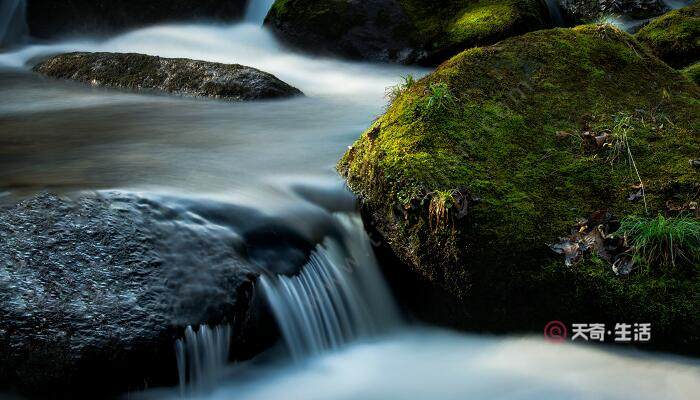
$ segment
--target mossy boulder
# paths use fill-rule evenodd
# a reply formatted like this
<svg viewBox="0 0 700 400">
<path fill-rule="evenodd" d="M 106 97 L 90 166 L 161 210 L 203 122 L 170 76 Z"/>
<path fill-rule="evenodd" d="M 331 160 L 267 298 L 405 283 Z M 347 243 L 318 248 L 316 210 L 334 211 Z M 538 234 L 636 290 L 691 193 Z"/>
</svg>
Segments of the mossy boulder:
<svg viewBox="0 0 700 400">
<path fill-rule="evenodd" d="M 470 49 L 450 59 L 425 78 L 400 88 L 386 113 L 375 122 L 347 152 L 337 166 L 352 190 L 359 196 L 367 224 L 380 235 L 385 246 L 437 296 L 412 296 L 428 318 L 464 327 L 497 331 L 540 330 L 548 320 L 560 319 L 572 322 L 653 322 L 656 346 L 698 343 L 700 280 L 697 267 L 681 277 L 634 274 L 619 278 L 608 263 L 590 257 L 570 266 L 549 247 L 570 233 L 580 219 L 602 214 L 620 217 L 686 208 L 699 201 L 700 171 L 687 161 L 700 156 L 700 88 L 659 60 L 629 35 L 609 26 L 582 26 L 572 29 L 558 29 L 533 32 L 486 47 Z M 644 196 L 637 196 L 643 183 Z"/>
<path fill-rule="evenodd" d="M 236 64 L 224 64 L 185 59 L 175 59 L 132 53 L 78 53 L 60 54 L 43 61 L 34 67 L 34 71 L 54 78 L 67 79 L 88 83 L 92 85 L 124 89 L 157 91 L 186 96 L 211 97 L 232 100 L 256 100 L 288 97 L 302 95 L 301 91 L 287 84 L 270 74 L 253 68 Z"/>
<path fill-rule="evenodd" d="M 689 79 L 693 81 L 697 84 L 700 85 L 700 61 L 698 61 L 693 64 L 682 70 L 682 73 Z"/>
<path fill-rule="evenodd" d="M 547 8 L 541 0 L 441 0 L 429 2 L 414 0 L 277 0 L 266 18 L 266 24 L 272 27 L 279 37 L 287 43 L 302 49 L 360 59 L 409 63 L 435 64 L 467 48 L 479 45 L 490 44 L 507 37 L 546 27 L 550 23 Z"/>
<path fill-rule="evenodd" d="M 682 68 L 700 60 L 700 2 L 696 1 L 693 5 L 669 12 L 655 20 L 643 28 L 636 34 L 636 38 L 651 49 L 657 56 L 675 68 Z"/>
<path fill-rule="evenodd" d="M 27 20 L 32 37 L 49 38 L 59 36 L 83 34 L 106 34 L 129 28 L 139 27 L 161 22 L 201 20 L 234 20 L 241 17 L 246 6 L 247 0 L 82 0 L 48 1 L 44 0 L 27 0 Z"/>
</svg>

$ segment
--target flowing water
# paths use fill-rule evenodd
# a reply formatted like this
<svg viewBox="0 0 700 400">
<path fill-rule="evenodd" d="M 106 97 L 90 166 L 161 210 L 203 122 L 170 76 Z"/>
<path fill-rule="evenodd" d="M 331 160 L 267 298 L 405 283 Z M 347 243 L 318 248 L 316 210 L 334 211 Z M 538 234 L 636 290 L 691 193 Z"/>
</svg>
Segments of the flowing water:
<svg viewBox="0 0 700 400">
<path fill-rule="evenodd" d="M 176 341 L 176 354 L 181 396 L 187 395 L 189 390 L 196 392 L 212 388 L 226 366 L 229 356 L 231 336 L 231 330 L 229 326 L 219 326 L 212 328 L 202 324 L 196 331 L 190 326 L 186 329 L 184 338 Z"/>
<path fill-rule="evenodd" d="M 563 16 L 560 4 L 559 5 L 559 0 L 546 0 L 546 3 L 549 13 L 553 26 L 558 27 L 562 27 L 567 26 Z"/>
<path fill-rule="evenodd" d="M 2 0 L 0 3 L 0 49 L 20 44 L 26 40 L 28 36 L 28 28 L 26 22 L 26 0 Z"/>
<path fill-rule="evenodd" d="M 176 345 L 181 387 L 141 393 L 142 398 L 178 398 L 184 395 L 209 399 L 418 399 L 433 398 L 574 399 L 627 398 L 679 398 L 700 391 L 698 362 L 658 355 L 620 354 L 586 347 L 549 345 L 537 339 L 487 338 L 412 327 L 403 322 L 382 279 L 369 240 L 355 211 L 354 201 L 333 168 L 344 151 L 385 107 L 384 91 L 407 74 L 424 75 L 426 70 L 395 66 L 356 63 L 306 56 L 284 49 L 260 23 L 272 1 L 252 1 L 243 23 L 162 25 L 141 29 L 105 40 L 88 37 L 53 43 L 29 43 L 0 52 L 0 189 L 0 200 L 30 194 L 37 190 L 73 191 L 101 189 L 135 193 L 188 215 L 209 215 L 211 231 L 233 236 L 257 221 L 275 220 L 276 226 L 295 231 L 315 245 L 308 261 L 294 277 L 275 274 L 300 253 L 292 244 L 265 248 L 251 258 L 264 272 L 258 283 L 281 329 L 284 346 L 247 363 L 227 365 L 229 327 L 191 327 Z M 307 97 L 278 101 L 237 103 L 115 91 L 47 79 L 31 73 L 31 65 L 41 57 L 64 51 L 117 51 L 245 64 L 268 71 L 305 92 Z M 17 12 L 6 21 L 17 22 Z"/>
<path fill-rule="evenodd" d="M 358 216 L 340 214 L 335 217 L 340 226 L 340 239 L 328 238 L 316 248 L 307 264 L 298 276 L 262 276 L 260 282 L 280 327 L 285 341 L 293 357 L 297 360 L 318 355 L 364 337 L 369 337 L 398 326 L 400 318 L 382 278 L 372 252 L 371 245 Z"/>
<path fill-rule="evenodd" d="M 273 4 L 274 4 L 275 0 L 250 0 L 246 12 L 245 17 L 245 21 L 253 23 L 262 24 L 265 18 Z"/>
</svg>

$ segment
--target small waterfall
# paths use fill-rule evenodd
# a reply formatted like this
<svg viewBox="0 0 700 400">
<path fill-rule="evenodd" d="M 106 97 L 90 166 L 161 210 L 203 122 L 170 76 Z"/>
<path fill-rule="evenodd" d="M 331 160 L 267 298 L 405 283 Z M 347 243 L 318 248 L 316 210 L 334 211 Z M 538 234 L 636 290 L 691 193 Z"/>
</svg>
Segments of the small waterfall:
<svg viewBox="0 0 700 400">
<path fill-rule="evenodd" d="M 245 15 L 245 21 L 262 25 L 269 11 L 272 7 L 275 1 L 276 0 L 249 0 Z"/>
<path fill-rule="evenodd" d="M 198 392 L 212 387 L 221 375 L 227 363 L 230 349 L 231 330 L 229 326 L 219 326 L 212 328 L 202 324 L 197 332 L 190 326 L 186 329 L 184 338 L 176 341 L 176 353 L 181 395 L 185 396 L 188 392 Z"/>
<path fill-rule="evenodd" d="M 335 218 L 342 232 L 343 239 L 328 238 L 315 249 L 308 263 L 297 276 L 261 276 L 260 281 L 262 289 L 276 319 L 288 348 L 295 360 L 333 349 L 358 338 L 374 335 L 400 323 L 398 311 L 380 272 L 369 239 L 358 215 L 336 214 Z"/>
<path fill-rule="evenodd" d="M 0 0 L 0 49 L 8 47 L 20 43 L 28 37 L 28 28 L 26 20 L 26 0 Z"/>
<path fill-rule="evenodd" d="M 560 4 L 559 5 L 559 0 L 546 0 L 546 4 L 553 24 L 556 27 L 565 27 L 566 25 L 563 16 Z"/>
</svg>

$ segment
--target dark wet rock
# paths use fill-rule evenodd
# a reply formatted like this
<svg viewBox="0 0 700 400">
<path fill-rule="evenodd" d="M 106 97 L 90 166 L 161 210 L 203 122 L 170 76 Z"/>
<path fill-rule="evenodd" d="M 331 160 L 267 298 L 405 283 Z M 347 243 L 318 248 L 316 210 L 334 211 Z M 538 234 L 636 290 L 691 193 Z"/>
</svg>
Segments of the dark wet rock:
<svg viewBox="0 0 700 400">
<path fill-rule="evenodd" d="M 267 316 L 258 310 L 260 299 L 255 296 L 253 283 L 257 273 L 234 250 L 240 239 L 231 231 L 202 219 L 136 196 L 115 194 L 85 195 L 72 201 L 45 194 L 0 210 L 0 379 L 0 386 L 39 396 L 67 398 L 88 396 L 93 389 L 102 395 L 162 384 L 176 384 L 177 376 L 174 344 L 188 325 L 227 324 L 233 329 L 232 358 L 250 358 L 274 339 L 276 331 Z"/>
<path fill-rule="evenodd" d="M 228 21 L 241 18 L 248 0 L 81 0 L 27 0 L 27 19 L 31 35 L 40 38 L 83 34 L 106 34 L 125 29 L 139 27 L 161 22 L 169 22 L 199 20 L 221 20 Z"/>
<path fill-rule="evenodd" d="M 432 74 L 400 89 L 385 114 L 370 125 L 337 166 L 361 201 L 365 222 L 378 235 L 396 282 L 414 281 L 397 285 L 403 301 L 423 319 L 466 329 L 495 332 L 540 331 L 548 321 L 602 321 L 613 325 L 622 321 L 650 321 L 655 328 L 652 346 L 680 352 L 698 353 L 700 270 L 691 268 L 643 273 L 640 267 L 625 276 L 616 275 L 632 269 L 609 234 L 616 229 L 608 214 L 621 220 L 641 215 L 675 215 L 696 206 L 700 192 L 698 170 L 687 161 L 697 159 L 700 148 L 698 100 L 700 88 L 661 61 L 628 34 L 607 25 L 585 25 L 570 29 L 543 30 L 507 39 L 492 46 L 467 50 L 440 65 Z M 632 202 L 629 195 L 642 189 L 643 197 Z"/>
<path fill-rule="evenodd" d="M 668 6 L 661 0 L 558 0 L 560 5 L 566 18 L 570 20 L 574 23 L 583 23 L 594 22 L 605 17 L 622 17 L 634 20 L 644 20 L 658 16 L 669 10 Z"/>
<path fill-rule="evenodd" d="M 492 0 L 466 4 L 457 0 L 441 0 L 428 2 L 416 0 L 277 0 L 265 21 L 284 42 L 307 51 L 325 54 L 338 55 L 355 59 L 409 63 L 436 64 L 467 48 L 479 45 L 490 44 L 507 37 L 546 27 L 550 23 L 547 8 L 541 0 Z"/>
<path fill-rule="evenodd" d="M 656 55 L 674 68 L 680 69 L 700 61 L 700 1 L 691 5 L 665 14 L 644 27 L 635 35 L 637 39 L 652 50 Z"/>
<path fill-rule="evenodd" d="M 271 74 L 249 67 L 236 64 L 224 64 L 186 59 L 174 59 L 131 53 L 66 53 L 49 58 L 34 67 L 34 71 L 53 78 L 74 80 L 97 86 L 136 90 L 152 90 L 180 95 L 219 98 L 233 100 L 254 100 L 280 98 L 302 95 L 301 91 L 283 82 Z"/>
</svg>

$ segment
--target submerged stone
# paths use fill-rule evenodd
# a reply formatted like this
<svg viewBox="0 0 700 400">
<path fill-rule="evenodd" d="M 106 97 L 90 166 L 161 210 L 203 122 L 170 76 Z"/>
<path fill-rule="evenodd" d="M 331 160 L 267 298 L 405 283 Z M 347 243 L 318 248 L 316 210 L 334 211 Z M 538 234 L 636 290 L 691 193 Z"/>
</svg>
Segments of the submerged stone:
<svg viewBox="0 0 700 400">
<path fill-rule="evenodd" d="M 464 328 L 501 332 L 540 331 L 547 321 L 598 322 L 652 321 L 656 346 L 683 352 L 698 347 L 700 300 L 693 294 L 700 290 L 700 272 L 695 267 L 659 275 L 632 273 L 623 279 L 615 274 L 610 263 L 593 253 L 565 266 L 565 256 L 550 250 L 582 220 L 603 212 L 621 219 L 625 216 L 677 212 L 697 203 L 700 190 L 699 171 L 688 163 L 700 153 L 700 89 L 654 56 L 630 36 L 610 26 L 585 26 L 541 31 L 510 38 L 492 46 L 467 50 L 442 64 L 432 75 L 396 88 L 395 100 L 344 156 L 338 166 L 353 191 L 360 197 L 367 225 L 378 232 L 387 251 L 401 262 L 389 268 L 399 281 L 414 281 L 403 298 L 423 318 Z"/>
<path fill-rule="evenodd" d="M 273 75 L 253 68 L 236 64 L 225 64 L 185 59 L 175 59 L 131 53 L 66 53 L 44 60 L 34 67 L 34 71 L 54 78 L 75 80 L 97 86 L 136 90 L 151 90 L 186 96 L 208 97 L 235 100 L 258 100 L 289 97 L 303 95 L 302 92 L 280 80 Z"/>
</svg>

